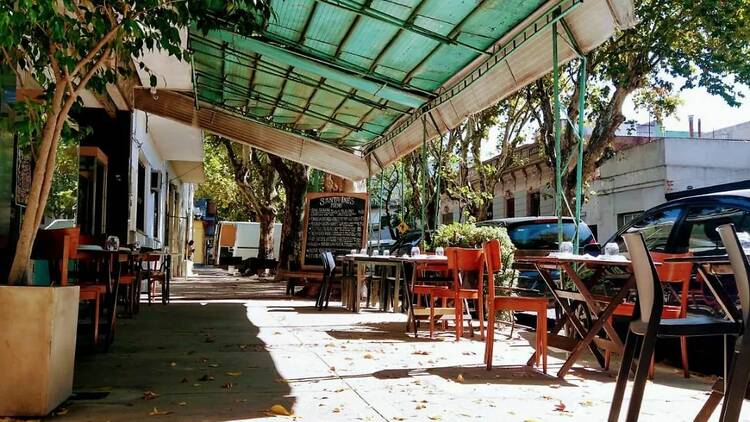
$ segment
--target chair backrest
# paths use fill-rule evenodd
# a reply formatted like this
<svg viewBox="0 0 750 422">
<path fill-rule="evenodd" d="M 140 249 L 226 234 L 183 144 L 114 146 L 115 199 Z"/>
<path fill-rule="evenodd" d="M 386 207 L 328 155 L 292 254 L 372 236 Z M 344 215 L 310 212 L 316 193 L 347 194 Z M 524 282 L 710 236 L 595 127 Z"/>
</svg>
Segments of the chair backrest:
<svg viewBox="0 0 750 422">
<path fill-rule="evenodd" d="M 330 273 L 329 260 L 328 262 L 327 252 L 321 252 L 320 257 L 321 255 L 321 261 L 323 266 L 324 276 L 325 277 L 327 278 Z"/>
<path fill-rule="evenodd" d="M 68 262 L 71 258 L 76 260 L 80 234 L 80 227 L 65 228 L 48 230 L 39 230 L 36 237 L 32 250 L 31 259 L 50 260 L 50 276 L 53 281 L 57 279 L 60 285 L 64 286 L 68 284 Z"/>
<path fill-rule="evenodd" d="M 462 287 L 462 273 L 471 272 L 475 272 L 479 273 L 478 282 L 480 286 L 482 282 L 482 273 L 484 269 L 484 260 L 482 250 L 455 248 L 447 248 L 446 253 L 448 260 L 448 264 L 449 268 L 453 274 L 454 283 L 453 284 L 454 289 L 456 290 Z"/>
<path fill-rule="evenodd" d="M 496 239 L 483 243 L 483 253 L 485 265 L 485 269 L 487 273 L 487 287 L 490 300 L 492 300 L 495 296 L 495 290 L 494 275 L 502 269 L 501 246 L 499 240 Z"/>
<path fill-rule="evenodd" d="M 747 256 L 742 247 L 733 224 L 725 224 L 720 226 L 716 229 L 721 237 L 722 241 L 727 253 L 733 271 L 741 307 L 742 311 L 743 321 L 746 324 L 750 323 L 748 319 L 750 312 L 750 264 Z"/>
<path fill-rule="evenodd" d="M 640 232 L 627 233 L 623 235 L 630 257 L 635 278 L 638 296 L 637 301 L 637 306 L 633 314 L 633 319 L 638 319 L 647 323 L 653 321 L 657 323 L 660 320 L 663 307 L 663 292 L 660 280 L 655 266 L 647 248 L 644 238 Z"/>
</svg>

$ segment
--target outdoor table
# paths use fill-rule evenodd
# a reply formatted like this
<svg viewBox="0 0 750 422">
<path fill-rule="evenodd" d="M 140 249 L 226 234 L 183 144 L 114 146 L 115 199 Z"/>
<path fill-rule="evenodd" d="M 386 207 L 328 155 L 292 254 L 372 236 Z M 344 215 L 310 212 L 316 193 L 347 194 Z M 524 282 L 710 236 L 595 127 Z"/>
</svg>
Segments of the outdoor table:
<svg viewBox="0 0 750 422">
<path fill-rule="evenodd" d="M 557 303 L 564 313 L 552 329 L 548 336 L 549 344 L 554 347 L 570 351 L 569 356 L 556 375 L 562 379 L 572 367 L 585 349 L 589 348 L 601 366 L 605 368 L 605 359 L 598 347 L 621 354 L 624 349 L 624 344 L 612 325 L 611 317 L 617 306 L 621 304 L 635 284 L 630 261 L 623 257 L 613 258 L 594 257 L 569 254 L 532 257 L 519 257 L 516 262 L 532 265 L 539 273 Z M 628 275 L 618 293 L 612 297 L 592 294 L 592 287 L 600 283 L 607 270 L 617 269 Z M 580 317 L 571 305 L 571 301 L 585 303 L 587 312 L 597 318 L 587 330 Z M 557 270 L 565 274 L 575 285 L 576 291 L 566 290 L 556 284 L 550 273 Z M 558 335 L 568 321 L 581 339 L 576 340 Z M 589 267 L 595 272 L 585 283 L 578 275 L 576 267 Z M 608 338 L 599 337 L 599 333 L 603 328 Z M 535 359 L 536 351 L 530 360 Z"/>
<path fill-rule="evenodd" d="M 119 284 L 120 266 L 122 262 L 126 262 L 133 253 L 130 249 L 122 247 L 117 250 L 109 250 L 99 245 L 84 244 L 80 244 L 77 249 L 79 259 L 103 259 L 106 263 L 104 273 L 104 279 L 106 286 L 106 293 L 109 298 L 107 306 L 110 312 L 105 347 L 105 351 L 113 341 L 114 330 L 116 322 L 117 306 L 117 299 L 119 288 Z M 115 278 L 112 276 L 113 270 L 116 274 Z"/>
<path fill-rule="evenodd" d="M 395 268 L 395 288 L 393 312 L 398 312 L 400 308 L 400 303 L 398 293 L 401 285 L 402 261 L 398 258 L 394 256 L 383 256 L 381 255 L 371 256 L 363 254 L 347 254 L 342 259 L 345 263 L 347 261 L 356 265 L 356 273 L 354 279 L 354 289 L 347 289 L 346 294 L 342 293 L 342 303 L 348 309 L 354 312 L 360 312 L 360 300 L 365 277 L 365 270 L 368 265 L 388 267 Z"/>
</svg>

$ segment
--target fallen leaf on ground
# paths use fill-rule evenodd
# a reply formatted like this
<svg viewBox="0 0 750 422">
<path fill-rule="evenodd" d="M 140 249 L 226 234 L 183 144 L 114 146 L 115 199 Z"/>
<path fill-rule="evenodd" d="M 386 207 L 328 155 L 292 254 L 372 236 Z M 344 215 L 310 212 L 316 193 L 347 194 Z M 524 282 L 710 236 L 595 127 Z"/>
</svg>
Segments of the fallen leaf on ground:
<svg viewBox="0 0 750 422">
<path fill-rule="evenodd" d="M 286 379 L 280 378 L 279 378 L 275 379 L 276 384 L 277 383 L 284 384 L 288 384 L 288 381 Z"/>
<path fill-rule="evenodd" d="M 69 409 L 67 408 L 59 408 L 55 413 L 56 416 L 61 416 L 66 415 L 69 411 Z"/>
<path fill-rule="evenodd" d="M 550 383 L 549 388 L 558 389 L 560 388 L 560 385 L 558 384 L 551 384 Z"/>
<path fill-rule="evenodd" d="M 366 359 L 373 359 L 373 358 L 372 354 L 368 353 L 367 353 L 363 356 L 365 360 Z"/>
<path fill-rule="evenodd" d="M 241 375 L 243 373 L 240 371 L 229 371 L 224 373 L 227 375 L 236 377 Z"/>
<path fill-rule="evenodd" d="M 458 374 L 457 378 L 456 376 L 456 381 L 460 383 L 463 383 L 464 382 L 464 378 L 462 374 Z"/>
<path fill-rule="evenodd" d="M 187 405 L 187 402 L 183 401 L 181 401 L 177 404 L 180 406 L 184 406 Z"/>
<path fill-rule="evenodd" d="M 594 403 L 590 400 L 587 400 L 580 403 L 580 405 L 584 407 L 592 407 Z"/>
<path fill-rule="evenodd" d="M 340 413 L 341 411 L 340 407 L 337 407 L 333 409 L 332 412 L 336 413 Z"/>
<path fill-rule="evenodd" d="M 415 355 L 429 355 L 429 352 L 425 351 L 416 351 L 412 353 Z"/>
<path fill-rule="evenodd" d="M 179 382 L 182 383 L 187 383 L 190 381 L 186 378 L 184 378 Z"/>
<path fill-rule="evenodd" d="M 148 391 L 144 391 L 142 398 L 144 400 L 152 400 L 158 397 L 160 395 L 150 390 L 146 390 Z"/>
<path fill-rule="evenodd" d="M 329 369 L 330 371 L 335 372 L 336 370 L 337 369 L 333 366 L 332 365 Z"/>
<path fill-rule="evenodd" d="M 435 415 L 427 417 L 431 420 L 441 420 L 441 417 L 437 415 Z"/>
<path fill-rule="evenodd" d="M 290 411 L 286 409 L 283 405 L 279 404 L 275 404 L 268 409 L 268 413 L 275 415 L 286 416 L 290 416 L 292 415 Z"/>
<path fill-rule="evenodd" d="M 148 414 L 151 416 L 161 416 L 168 415 L 172 413 L 171 411 L 161 411 L 154 407 L 152 411 Z"/>
<path fill-rule="evenodd" d="M 199 383 L 195 383 L 194 382 L 193 387 L 198 387 L 202 385 Z"/>
<path fill-rule="evenodd" d="M 565 412 L 566 406 L 562 401 L 558 401 L 560 402 L 556 405 L 555 406 L 555 411 L 564 412 Z"/>
<path fill-rule="evenodd" d="M 170 362 L 169 366 L 172 367 L 176 367 L 177 365 L 177 363 L 173 361 L 174 362 Z"/>
<path fill-rule="evenodd" d="M 207 336 L 205 339 L 206 344 L 207 343 L 211 343 L 215 342 L 215 338 L 211 336 Z"/>
<path fill-rule="evenodd" d="M 228 390 L 232 388 L 233 387 L 233 383 L 231 382 L 225 382 L 222 386 L 223 389 L 227 389 Z"/>
<path fill-rule="evenodd" d="M 203 382 L 208 381 L 212 381 L 215 379 L 214 377 L 207 374 L 205 374 L 200 378 L 197 380 Z"/>
<path fill-rule="evenodd" d="M 215 368 L 219 367 L 219 364 L 213 363 L 208 364 L 209 367 Z"/>
</svg>

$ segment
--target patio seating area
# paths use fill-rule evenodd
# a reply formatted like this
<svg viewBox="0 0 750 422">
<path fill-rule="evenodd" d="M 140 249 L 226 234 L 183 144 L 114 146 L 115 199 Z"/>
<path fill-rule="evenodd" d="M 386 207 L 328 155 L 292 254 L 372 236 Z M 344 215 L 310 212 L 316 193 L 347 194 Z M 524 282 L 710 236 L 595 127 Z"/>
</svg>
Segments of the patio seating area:
<svg viewBox="0 0 750 422">
<path fill-rule="evenodd" d="M 437 339 L 415 338 L 404 332 L 405 314 L 379 312 L 369 308 L 355 315 L 332 301 L 327 312 L 316 311 L 314 300 L 284 298 L 284 284 L 263 279 L 234 277 L 221 270 L 199 270 L 199 276 L 173 281 L 171 305 L 143 305 L 137 319 L 121 320 L 116 340 L 109 353 L 77 357 L 75 395 L 47 420 L 64 421 L 108 420 L 113 421 L 145 420 L 156 414 L 159 420 L 202 421 L 252 420 L 280 418 L 270 410 L 275 405 L 283 406 L 301 420 L 355 420 L 372 421 L 489 419 L 529 421 L 570 420 L 606 420 L 614 386 L 616 373 L 598 370 L 592 355 L 585 355 L 563 380 L 524 365 L 534 345 L 534 334 L 518 328 L 509 340 L 507 326 L 496 331 L 493 370 L 487 371 L 482 359 L 484 344 L 478 336 L 457 342 L 451 333 L 438 334 Z M 655 381 L 649 383 L 641 411 L 641 420 L 663 419 L 666 401 L 671 420 L 691 420 L 702 406 L 714 379 L 696 375 L 685 379 L 680 368 L 657 365 Z M 551 349 L 549 357 L 550 374 L 555 374 L 565 360 L 565 355 Z"/>
</svg>

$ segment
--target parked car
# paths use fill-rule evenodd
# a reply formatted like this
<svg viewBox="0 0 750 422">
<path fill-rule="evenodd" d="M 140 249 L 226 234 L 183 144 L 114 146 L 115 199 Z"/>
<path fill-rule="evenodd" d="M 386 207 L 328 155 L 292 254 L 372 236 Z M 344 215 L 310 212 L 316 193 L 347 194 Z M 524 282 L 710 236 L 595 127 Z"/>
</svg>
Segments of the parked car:
<svg viewBox="0 0 750 422">
<path fill-rule="evenodd" d="M 422 230 L 411 230 L 401 235 L 390 247 L 389 251 L 391 255 L 400 256 L 406 254 L 410 254 L 412 247 L 420 246 L 422 239 Z M 425 233 L 427 234 L 428 243 L 430 239 L 430 232 Z"/>
<path fill-rule="evenodd" d="M 716 228 L 722 224 L 733 223 L 738 232 L 750 232 L 750 190 L 738 190 L 688 197 L 670 201 L 646 211 L 641 215 L 617 231 L 605 244 L 610 242 L 617 243 L 621 252 L 627 253 L 626 247 L 622 239 L 622 233 L 637 231 L 643 233 L 648 248 L 655 262 L 663 263 L 657 269 L 662 280 L 670 283 L 678 293 L 680 289 L 679 282 L 691 277 L 692 264 L 686 263 L 667 263 L 664 259 L 680 256 L 722 255 L 726 253 Z M 693 295 L 696 300 L 690 305 L 694 310 L 715 311 L 711 294 L 703 284 L 693 281 L 692 287 L 703 290 L 703 295 Z M 723 283 L 731 295 L 736 293 L 733 282 Z"/>
<path fill-rule="evenodd" d="M 511 240 L 516 248 L 515 256 L 542 256 L 559 249 L 558 238 L 558 218 L 554 216 L 541 216 L 539 217 L 523 217 L 488 220 L 478 223 L 477 226 L 496 226 L 505 227 Z M 518 287 L 541 291 L 545 291 L 546 287 L 538 272 L 534 268 L 517 263 L 516 268 L 519 272 L 518 277 Z M 587 224 L 581 220 L 579 227 L 580 233 L 579 252 L 583 252 L 590 245 L 596 245 L 596 239 Z M 575 220 L 570 217 L 563 217 L 563 241 L 572 241 L 576 230 Z M 557 273 L 553 273 L 552 277 L 557 277 Z"/>
</svg>

